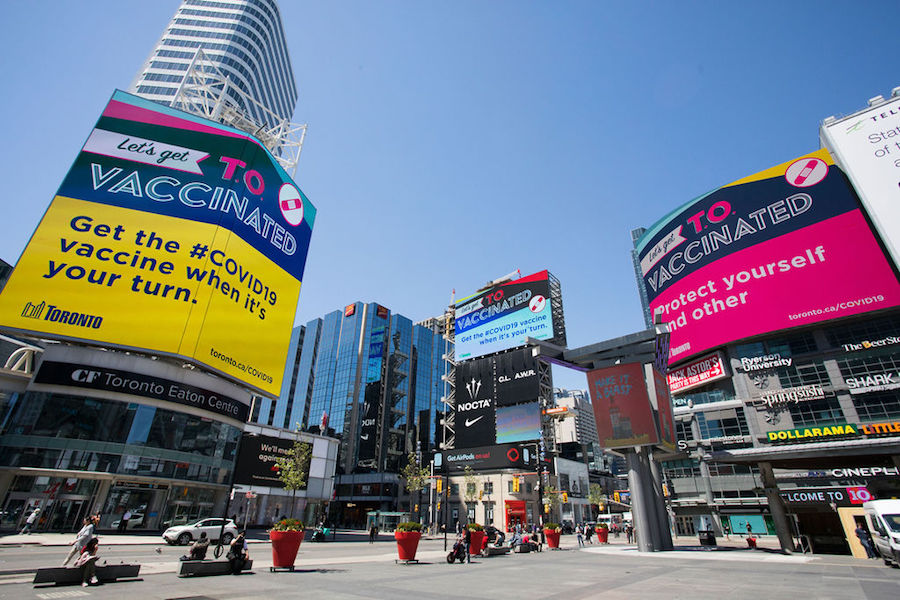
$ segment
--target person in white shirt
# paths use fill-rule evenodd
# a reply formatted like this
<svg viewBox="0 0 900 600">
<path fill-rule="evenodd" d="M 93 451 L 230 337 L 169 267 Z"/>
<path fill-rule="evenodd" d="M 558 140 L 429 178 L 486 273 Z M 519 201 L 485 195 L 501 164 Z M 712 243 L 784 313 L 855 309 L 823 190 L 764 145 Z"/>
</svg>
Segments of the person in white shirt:
<svg viewBox="0 0 900 600">
<path fill-rule="evenodd" d="M 95 524 L 94 517 L 84 519 L 82 529 L 76 534 L 76 538 L 70 543 L 72 547 L 61 566 L 66 566 L 75 555 L 80 555 L 87 544 L 94 537 L 95 531 Z"/>
</svg>

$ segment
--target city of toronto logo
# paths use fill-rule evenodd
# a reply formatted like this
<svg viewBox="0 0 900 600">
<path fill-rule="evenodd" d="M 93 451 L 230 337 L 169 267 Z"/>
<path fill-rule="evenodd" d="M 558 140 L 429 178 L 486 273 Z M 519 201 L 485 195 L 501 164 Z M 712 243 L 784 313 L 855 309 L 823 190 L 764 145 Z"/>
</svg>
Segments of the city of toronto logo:
<svg viewBox="0 0 900 600">
<path fill-rule="evenodd" d="M 35 305 L 30 302 L 27 302 L 21 314 L 23 317 L 36 319 L 40 319 L 43 312 L 46 306 L 46 302 L 42 301 L 40 303 Z"/>
</svg>

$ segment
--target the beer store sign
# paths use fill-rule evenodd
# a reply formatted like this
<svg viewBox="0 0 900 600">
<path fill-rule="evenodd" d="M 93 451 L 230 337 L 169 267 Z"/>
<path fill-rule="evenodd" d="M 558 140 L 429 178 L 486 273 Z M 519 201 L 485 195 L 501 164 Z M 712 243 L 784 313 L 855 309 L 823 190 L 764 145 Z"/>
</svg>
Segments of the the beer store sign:
<svg viewBox="0 0 900 600">
<path fill-rule="evenodd" d="M 887 336 L 887 337 L 872 341 L 865 340 L 854 343 L 843 344 L 842 349 L 846 352 L 852 352 L 875 348 L 883 347 L 900 343 L 900 337 L 894 336 Z"/>
<path fill-rule="evenodd" d="M 783 406 L 791 403 L 795 404 L 801 402 L 823 399 L 825 395 L 823 388 L 818 384 L 809 385 L 785 389 L 768 391 L 763 393 L 760 397 L 752 400 L 751 404 L 758 407 L 775 408 Z"/>
</svg>

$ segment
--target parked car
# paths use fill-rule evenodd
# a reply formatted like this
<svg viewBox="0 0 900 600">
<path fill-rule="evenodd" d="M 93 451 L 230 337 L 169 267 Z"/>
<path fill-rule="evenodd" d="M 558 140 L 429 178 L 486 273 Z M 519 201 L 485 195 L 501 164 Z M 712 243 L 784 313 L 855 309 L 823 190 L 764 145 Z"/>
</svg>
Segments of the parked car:
<svg viewBox="0 0 900 600">
<path fill-rule="evenodd" d="M 142 527 L 144 523 L 144 515 L 139 513 L 133 513 L 127 524 L 127 529 L 132 529 Z M 111 523 L 111 527 L 117 530 L 121 522 L 119 518 Z"/>
<path fill-rule="evenodd" d="M 195 523 L 171 527 L 165 530 L 162 536 L 168 544 L 187 545 L 200 538 L 200 532 L 206 532 L 208 538 L 213 542 L 217 541 L 222 527 L 223 518 L 207 518 Z M 229 544 L 238 535 L 238 529 L 234 522 L 228 518 L 225 523 L 222 539 L 223 544 Z"/>
<path fill-rule="evenodd" d="M 876 553 L 881 557 L 885 564 L 900 567 L 900 500 L 874 500 L 863 504 Z"/>
</svg>

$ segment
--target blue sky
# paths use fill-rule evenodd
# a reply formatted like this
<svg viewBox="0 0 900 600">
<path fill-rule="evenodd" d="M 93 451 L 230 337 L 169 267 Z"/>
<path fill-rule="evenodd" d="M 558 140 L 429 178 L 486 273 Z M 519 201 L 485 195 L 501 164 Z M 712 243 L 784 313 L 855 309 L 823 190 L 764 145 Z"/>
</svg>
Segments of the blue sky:
<svg viewBox="0 0 900 600">
<path fill-rule="evenodd" d="M 900 83 L 892 68 L 889 27 L 900 15 L 900 2 L 781 2 L 429 1 L 309 2 L 282 0 L 281 6 L 300 97 L 294 120 L 310 124 L 296 180 L 319 209 L 296 320 L 300 324 L 357 300 L 376 301 L 416 320 L 441 313 L 455 291 L 464 297 L 489 280 L 519 268 L 525 274 L 549 268 L 562 282 L 570 348 L 644 329 L 629 253 L 631 228 L 650 225 L 677 206 L 716 187 L 818 148 L 818 125 L 825 116 L 851 113 Z M 5 3 L 2 105 L 4 120 L 0 167 L 5 187 L 0 258 L 15 263 L 112 90 L 127 88 L 179 4 L 178 0 L 94 0 L 87 2 L 36 0 Z M 584 375 L 557 373 L 556 386 L 585 388 Z"/>
</svg>

